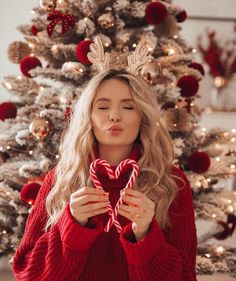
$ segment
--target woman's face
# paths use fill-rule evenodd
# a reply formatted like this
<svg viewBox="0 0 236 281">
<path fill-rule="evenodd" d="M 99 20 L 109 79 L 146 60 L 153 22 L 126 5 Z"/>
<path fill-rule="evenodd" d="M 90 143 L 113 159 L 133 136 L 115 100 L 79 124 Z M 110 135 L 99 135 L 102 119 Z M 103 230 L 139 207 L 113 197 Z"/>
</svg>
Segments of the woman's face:
<svg viewBox="0 0 236 281">
<path fill-rule="evenodd" d="M 130 92 L 129 87 L 123 82 L 119 80 L 115 79 L 109 79 L 111 80 L 106 80 L 98 87 L 97 92 L 93 101 L 92 106 L 92 110 L 91 117 L 93 125 L 93 131 L 96 138 L 99 143 L 105 145 L 129 145 L 133 143 L 136 139 L 138 135 L 140 127 L 141 121 L 141 113 L 139 112 Z"/>
</svg>

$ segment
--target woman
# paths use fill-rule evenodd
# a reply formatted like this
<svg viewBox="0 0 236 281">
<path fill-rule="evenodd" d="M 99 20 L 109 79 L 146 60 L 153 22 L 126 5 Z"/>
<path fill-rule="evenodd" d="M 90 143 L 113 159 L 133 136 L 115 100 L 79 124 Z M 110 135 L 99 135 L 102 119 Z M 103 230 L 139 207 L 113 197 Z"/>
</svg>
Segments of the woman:
<svg viewBox="0 0 236 281">
<path fill-rule="evenodd" d="M 188 180 L 180 169 L 172 166 L 173 156 L 173 149 L 170 137 L 160 121 L 156 99 L 154 94 L 143 80 L 137 76 L 125 71 L 108 70 L 94 76 L 87 86 L 78 102 L 74 107 L 69 126 L 60 145 L 61 156 L 57 166 L 49 172 L 43 183 L 32 211 L 28 219 L 24 236 L 13 260 L 13 270 L 17 280 L 44 280 L 71 281 L 75 280 L 118 281 L 148 281 L 152 280 L 165 281 L 195 281 L 196 235 L 192 198 Z M 90 163 L 97 158 L 105 159 L 114 170 L 121 161 L 128 158 L 136 160 L 139 167 L 139 176 L 133 188 L 122 193 L 122 189 L 128 181 L 132 168 L 127 166 L 117 180 L 110 180 L 103 168 L 99 168 L 98 176 L 104 190 L 95 189 L 89 174 Z M 104 228 L 109 219 L 108 208 L 109 202 L 114 207 L 121 194 L 123 202 L 118 212 L 117 219 L 123 228 L 120 234 L 113 225 L 109 232 L 104 232 Z"/>
</svg>

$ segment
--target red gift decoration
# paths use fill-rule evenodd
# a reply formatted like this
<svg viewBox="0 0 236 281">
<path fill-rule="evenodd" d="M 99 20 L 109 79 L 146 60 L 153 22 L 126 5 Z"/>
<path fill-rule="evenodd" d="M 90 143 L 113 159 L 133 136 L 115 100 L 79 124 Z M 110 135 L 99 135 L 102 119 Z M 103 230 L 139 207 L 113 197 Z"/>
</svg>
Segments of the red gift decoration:
<svg viewBox="0 0 236 281">
<path fill-rule="evenodd" d="M 52 21 L 51 22 L 47 27 L 47 31 L 50 38 L 56 25 L 57 25 L 60 21 L 62 25 L 62 29 L 61 33 L 62 35 L 68 31 L 71 27 L 73 28 L 77 20 L 77 17 L 72 14 L 64 14 L 56 10 L 54 10 L 48 15 L 47 19 Z"/>
</svg>

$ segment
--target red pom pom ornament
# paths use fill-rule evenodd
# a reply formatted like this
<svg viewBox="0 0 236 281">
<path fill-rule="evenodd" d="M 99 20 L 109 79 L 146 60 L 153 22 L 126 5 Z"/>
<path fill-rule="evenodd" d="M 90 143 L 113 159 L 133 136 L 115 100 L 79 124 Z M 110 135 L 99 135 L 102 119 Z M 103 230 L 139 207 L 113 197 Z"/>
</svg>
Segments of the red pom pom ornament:
<svg viewBox="0 0 236 281">
<path fill-rule="evenodd" d="M 210 158 L 207 153 L 198 151 L 197 152 L 193 152 L 188 159 L 188 165 L 189 169 L 196 173 L 200 174 L 205 172 L 209 169 L 210 165 Z"/>
<path fill-rule="evenodd" d="M 205 73 L 204 69 L 202 65 L 196 62 L 192 62 L 192 63 L 188 65 L 188 67 L 198 70 L 204 77 Z"/>
<path fill-rule="evenodd" d="M 34 182 L 30 182 L 26 184 L 22 187 L 20 194 L 20 198 L 24 201 L 31 205 L 33 205 L 36 199 L 36 198 L 41 186 L 39 183 Z"/>
<path fill-rule="evenodd" d="M 181 95 L 185 97 L 189 97 L 194 96 L 197 92 L 199 88 L 199 84 L 197 80 L 194 76 L 190 75 L 184 75 L 186 76 L 182 76 L 178 81 L 177 85 L 181 90 Z"/>
<path fill-rule="evenodd" d="M 182 11 L 176 15 L 176 18 L 177 22 L 181 23 L 185 21 L 187 17 L 187 12 L 184 10 Z"/>
<path fill-rule="evenodd" d="M 36 27 L 34 24 L 31 28 L 32 35 L 36 36 L 39 31 L 37 27 Z"/>
<path fill-rule="evenodd" d="M 16 117 L 17 112 L 17 108 L 15 104 L 11 102 L 5 102 L 0 104 L 0 120 L 4 121 L 5 119 L 14 118 Z"/>
<path fill-rule="evenodd" d="M 160 2 L 151 2 L 151 3 L 147 5 L 145 12 L 146 21 L 150 24 L 154 25 L 159 24 L 165 20 L 168 14 L 167 10 L 165 5 Z"/>
<path fill-rule="evenodd" d="M 77 45 L 76 50 L 76 56 L 79 61 L 85 65 L 90 65 L 91 63 L 87 57 L 88 52 L 90 52 L 90 51 L 89 47 L 92 42 L 93 41 L 88 40 L 84 40 L 82 41 Z"/>
<path fill-rule="evenodd" d="M 20 68 L 23 75 L 29 78 L 33 78 L 32 77 L 29 73 L 29 71 L 39 66 L 42 67 L 42 65 L 40 61 L 37 57 L 32 56 L 28 56 L 24 58 L 23 58 L 20 63 Z"/>
</svg>

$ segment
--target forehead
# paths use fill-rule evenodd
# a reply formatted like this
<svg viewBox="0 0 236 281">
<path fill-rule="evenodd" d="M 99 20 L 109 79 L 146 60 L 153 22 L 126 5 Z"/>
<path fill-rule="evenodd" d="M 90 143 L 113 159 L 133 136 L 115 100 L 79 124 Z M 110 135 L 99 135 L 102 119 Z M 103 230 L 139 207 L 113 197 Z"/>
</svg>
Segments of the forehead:
<svg viewBox="0 0 236 281">
<path fill-rule="evenodd" d="M 110 79 L 102 82 L 97 89 L 95 97 L 95 100 L 98 100 L 100 98 L 107 98 L 111 100 L 116 99 L 122 100 L 123 99 L 131 99 L 133 100 L 129 86 L 124 82 L 116 79 Z"/>
</svg>

